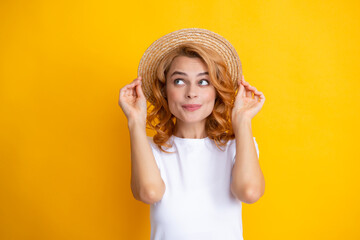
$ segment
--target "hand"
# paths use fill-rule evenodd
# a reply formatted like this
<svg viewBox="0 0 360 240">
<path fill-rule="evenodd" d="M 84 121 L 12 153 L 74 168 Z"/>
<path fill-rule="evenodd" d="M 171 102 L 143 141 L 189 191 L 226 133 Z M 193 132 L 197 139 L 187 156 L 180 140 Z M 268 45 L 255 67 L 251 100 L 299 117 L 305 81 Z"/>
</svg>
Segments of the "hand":
<svg viewBox="0 0 360 240">
<path fill-rule="evenodd" d="M 235 99 L 234 106 L 232 110 L 232 117 L 233 123 L 237 121 L 237 119 L 244 117 L 250 119 L 250 120 L 259 112 L 263 105 L 265 101 L 265 97 L 263 93 L 258 91 L 255 87 L 252 86 L 244 80 L 244 76 L 242 74 L 242 78 L 240 82 L 238 80 L 239 88 L 237 95 Z M 252 97 L 252 93 L 254 93 L 254 98 Z"/>
<path fill-rule="evenodd" d="M 127 85 L 120 89 L 119 100 L 119 104 L 127 118 L 129 122 L 134 121 L 139 122 L 146 125 L 147 109 L 146 99 L 142 90 L 141 84 L 142 84 L 141 80 L 142 80 L 140 76 L 131 83 Z"/>
</svg>

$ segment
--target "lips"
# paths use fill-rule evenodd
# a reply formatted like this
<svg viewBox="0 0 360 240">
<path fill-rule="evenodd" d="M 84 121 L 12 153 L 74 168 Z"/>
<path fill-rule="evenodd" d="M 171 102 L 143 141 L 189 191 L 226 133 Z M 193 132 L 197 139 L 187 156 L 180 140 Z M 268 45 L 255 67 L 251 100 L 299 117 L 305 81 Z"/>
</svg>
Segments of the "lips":
<svg viewBox="0 0 360 240">
<path fill-rule="evenodd" d="M 181 106 L 183 107 L 183 108 L 189 111 L 194 111 L 200 108 L 202 106 L 199 104 L 186 104 Z"/>
</svg>

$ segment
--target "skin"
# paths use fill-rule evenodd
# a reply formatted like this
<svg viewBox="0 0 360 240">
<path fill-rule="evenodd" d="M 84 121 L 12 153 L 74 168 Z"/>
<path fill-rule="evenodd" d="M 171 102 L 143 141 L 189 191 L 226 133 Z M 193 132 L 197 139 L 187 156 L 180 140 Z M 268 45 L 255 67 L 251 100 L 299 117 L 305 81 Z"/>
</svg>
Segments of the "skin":
<svg viewBox="0 0 360 240">
<path fill-rule="evenodd" d="M 207 66 L 198 58 L 191 58 L 183 56 L 179 56 L 174 59 L 167 75 L 166 94 L 170 111 L 176 118 L 175 136 L 183 138 L 206 138 L 205 125 L 206 119 L 213 111 L 216 95 L 216 91 L 213 85 L 211 84 Z M 201 104 L 201 107 L 195 111 L 189 111 L 182 107 L 183 104 Z M 181 72 L 183 74 L 175 73 L 177 72 Z"/>
<path fill-rule="evenodd" d="M 236 140 L 236 153 L 235 162 L 232 171 L 232 176 L 231 191 L 235 197 L 244 202 L 249 204 L 254 203 L 259 200 L 260 197 L 264 195 L 265 187 L 265 180 L 259 164 L 252 132 L 251 121 L 256 114 L 260 111 L 265 101 L 265 97 L 263 93 L 257 90 L 256 88 L 245 81 L 244 76 L 243 75 L 241 81 L 238 81 L 239 89 L 237 94 L 232 112 L 232 123 Z"/>
<path fill-rule="evenodd" d="M 166 92 L 170 111 L 177 119 L 175 131 L 175 136 L 185 138 L 206 138 L 205 121 L 213 109 L 216 96 L 216 90 L 210 83 L 208 75 L 196 76 L 207 71 L 207 67 L 200 59 L 181 56 L 174 59 L 167 77 Z M 236 140 L 236 156 L 232 172 L 231 193 L 239 200 L 246 203 L 254 203 L 264 194 L 265 182 L 258 160 L 251 127 L 251 120 L 261 109 L 265 101 L 264 94 L 245 81 L 244 76 L 238 81 L 239 87 L 232 111 L 232 123 Z M 128 125 L 130 134 L 132 167 L 131 182 L 132 191 L 135 198 L 146 203 L 151 204 L 161 200 L 166 188 L 158 169 L 147 138 L 145 129 L 147 112 L 146 100 L 141 87 L 141 75 L 131 83 L 123 87 L 120 91 L 119 104 L 128 119 Z M 182 108 L 182 104 L 202 104 L 201 109 L 191 112 Z M 174 71 L 181 71 L 187 75 L 172 75 Z M 135 151 L 141 147 L 142 151 Z"/>
</svg>

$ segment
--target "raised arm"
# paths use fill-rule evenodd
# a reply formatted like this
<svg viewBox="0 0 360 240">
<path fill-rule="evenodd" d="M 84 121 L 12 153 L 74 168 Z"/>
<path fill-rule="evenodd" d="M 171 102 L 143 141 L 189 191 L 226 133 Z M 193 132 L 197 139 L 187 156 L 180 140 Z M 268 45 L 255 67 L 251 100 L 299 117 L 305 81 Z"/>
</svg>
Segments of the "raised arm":
<svg viewBox="0 0 360 240">
<path fill-rule="evenodd" d="M 131 188 L 134 198 L 148 204 L 152 204 L 161 200 L 165 190 L 165 184 L 161 177 L 159 168 L 158 168 L 146 134 L 146 119 L 147 113 L 146 100 L 141 88 L 141 78 L 139 77 L 129 84 L 123 87 L 120 91 L 119 104 L 124 112 L 128 119 L 128 127 L 130 135 L 131 155 Z"/>
<path fill-rule="evenodd" d="M 259 162 L 252 133 L 251 124 L 251 120 L 261 109 L 265 101 L 265 97 L 263 93 L 259 91 L 244 80 L 244 76 L 242 74 L 242 80 L 238 82 L 239 86 L 239 90 L 237 94 L 232 112 L 232 124 L 236 139 L 236 157 L 232 172 L 232 176 L 233 180 L 231 184 L 231 190 L 234 196 L 245 203 L 254 203 L 265 193 L 265 180 Z"/>
</svg>

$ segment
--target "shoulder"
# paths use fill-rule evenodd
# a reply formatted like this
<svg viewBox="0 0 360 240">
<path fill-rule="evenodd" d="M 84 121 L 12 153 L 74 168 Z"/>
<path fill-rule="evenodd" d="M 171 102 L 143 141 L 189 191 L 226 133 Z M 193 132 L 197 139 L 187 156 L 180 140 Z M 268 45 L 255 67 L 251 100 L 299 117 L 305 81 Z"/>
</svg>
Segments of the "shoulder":
<svg viewBox="0 0 360 240">
<path fill-rule="evenodd" d="M 227 143 L 228 148 L 236 148 L 236 138 L 229 140 Z M 255 137 L 253 137 L 253 141 L 257 149 L 258 145 L 256 141 L 255 138 Z"/>
<path fill-rule="evenodd" d="M 227 144 L 229 145 L 237 143 L 236 142 L 236 138 L 229 140 Z M 253 141 L 256 142 L 255 137 L 253 137 Z"/>
<path fill-rule="evenodd" d="M 152 136 L 147 136 L 148 143 L 149 143 L 151 148 L 156 151 L 156 146 L 158 146 L 154 143 L 153 138 Z"/>
<path fill-rule="evenodd" d="M 156 149 L 157 145 L 154 141 L 152 136 L 147 136 L 148 141 L 150 145 L 152 148 Z"/>
<path fill-rule="evenodd" d="M 235 139 L 230 139 L 227 143 L 227 147 L 230 148 L 235 146 L 236 144 L 236 139 L 234 138 Z"/>
<path fill-rule="evenodd" d="M 159 147 L 154 141 L 152 136 L 147 136 L 147 138 L 151 148 L 155 154 L 160 154 L 164 153 L 159 149 Z"/>
</svg>

